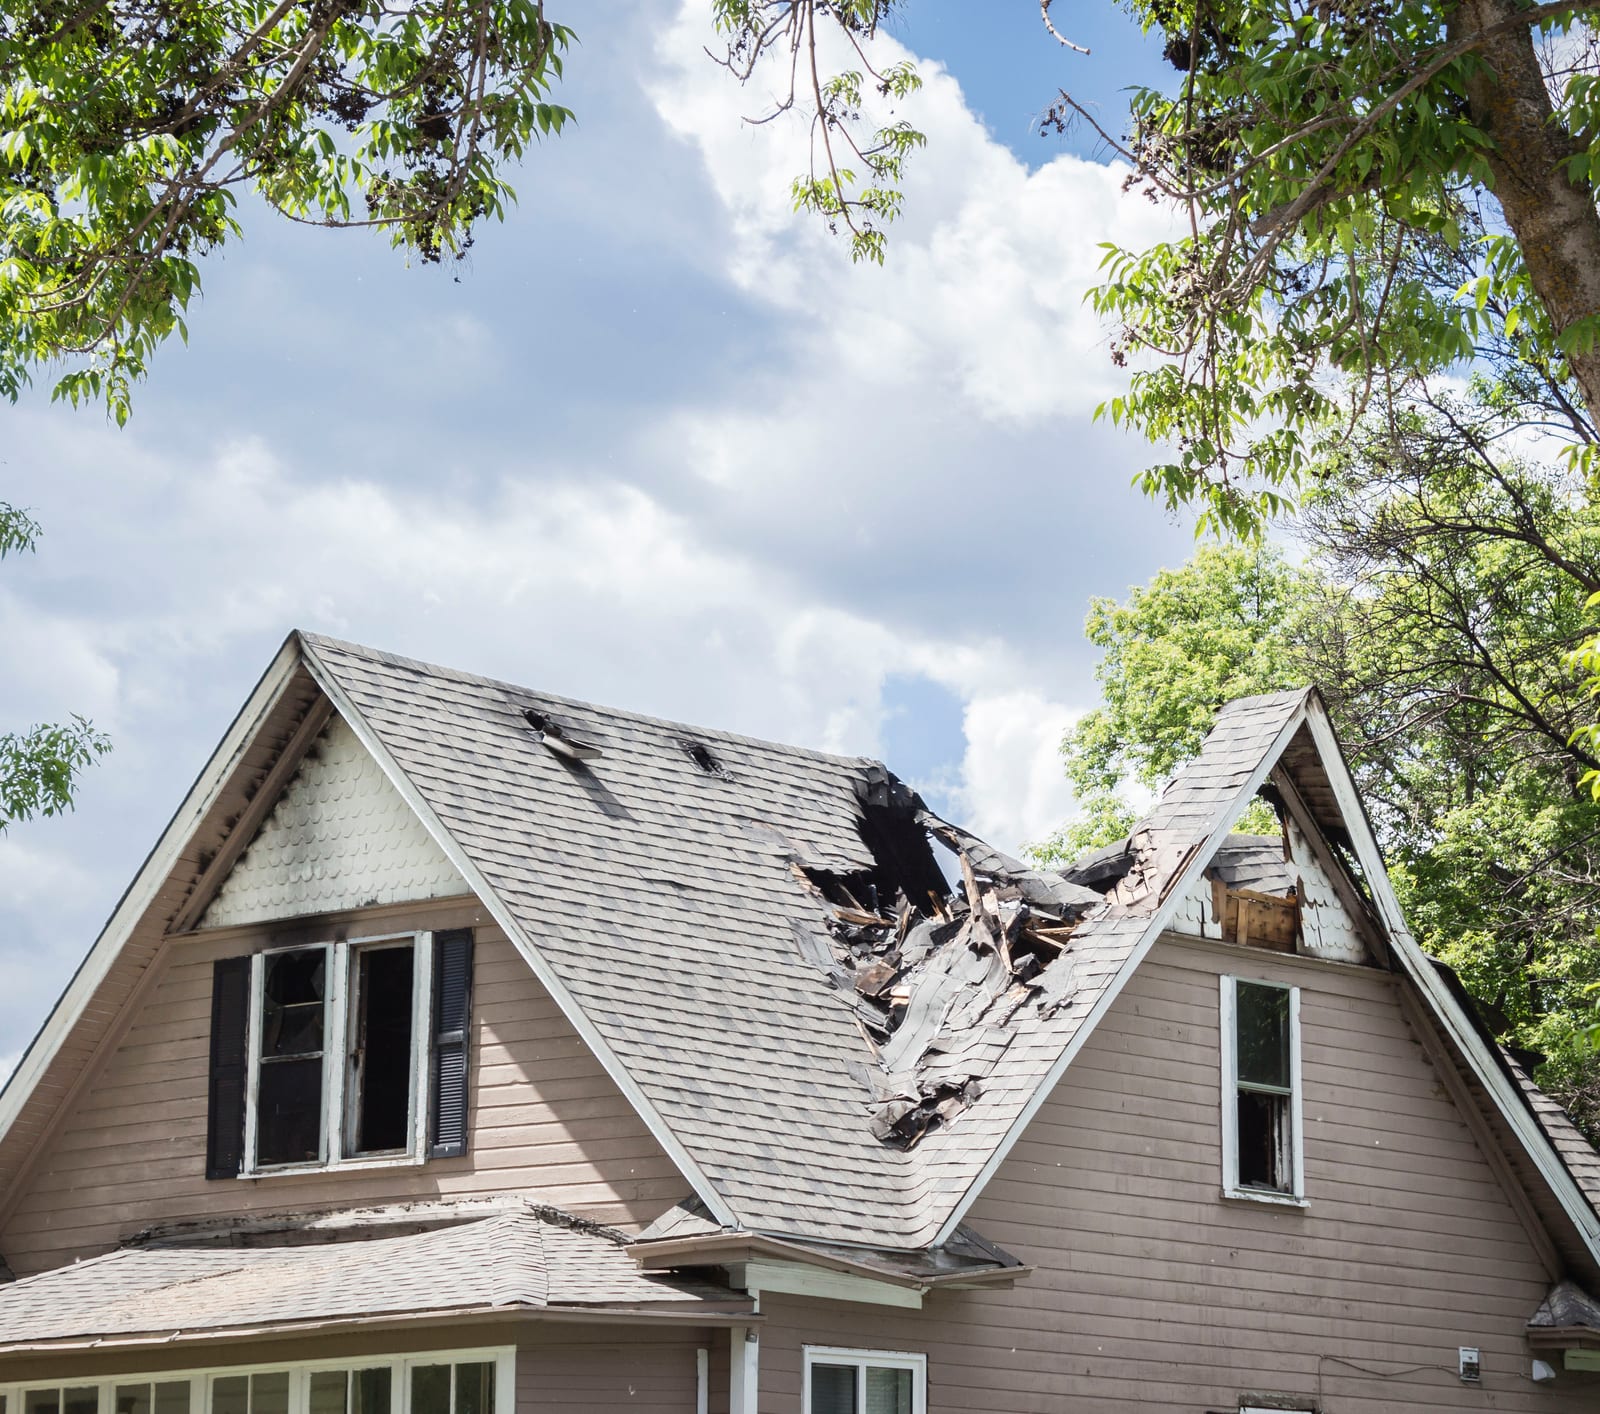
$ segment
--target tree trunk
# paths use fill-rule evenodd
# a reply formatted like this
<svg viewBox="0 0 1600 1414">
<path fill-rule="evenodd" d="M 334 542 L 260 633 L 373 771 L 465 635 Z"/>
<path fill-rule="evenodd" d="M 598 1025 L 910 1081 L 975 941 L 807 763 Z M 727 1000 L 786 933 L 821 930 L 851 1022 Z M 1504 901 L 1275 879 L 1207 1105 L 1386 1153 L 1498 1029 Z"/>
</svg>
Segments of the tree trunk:
<svg viewBox="0 0 1600 1414">
<path fill-rule="evenodd" d="M 1477 49 L 1486 66 L 1467 81 L 1467 93 L 1472 120 L 1494 143 L 1488 157 L 1496 198 L 1519 245 L 1534 288 L 1559 335 L 1579 319 L 1600 313 L 1600 219 L 1590 187 L 1569 180 L 1565 161 L 1579 149 L 1556 115 L 1539 66 L 1531 27 L 1516 23 L 1519 6 L 1515 0 L 1462 0 L 1450 21 L 1451 38 L 1464 37 L 1504 24 L 1508 27 L 1487 37 Z M 1600 415 L 1600 351 L 1572 355 L 1569 361 L 1592 416 Z"/>
</svg>

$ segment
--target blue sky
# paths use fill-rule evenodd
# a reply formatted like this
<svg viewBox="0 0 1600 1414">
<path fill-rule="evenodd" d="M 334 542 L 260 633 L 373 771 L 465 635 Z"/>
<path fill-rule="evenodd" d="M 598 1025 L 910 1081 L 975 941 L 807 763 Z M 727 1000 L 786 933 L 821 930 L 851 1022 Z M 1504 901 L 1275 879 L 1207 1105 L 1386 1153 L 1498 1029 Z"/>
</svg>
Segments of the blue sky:
<svg viewBox="0 0 1600 1414">
<path fill-rule="evenodd" d="M 1056 5 L 1057 21 L 1094 55 L 1070 56 L 1044 34 L 1031 1 L 915 0 L 883 45 L 915 53 L 929 77 L 912 115 L 929 132 L 884 269 L 852 266 L 839 242 L 789 210 L 787 183 L 803 163 L 804 135 L 793 123 L 753 129 L 740 119 L 764 106 L 703 57 L 705 0 L 619 0 L 581 16 L 564 92 L 578 127 L 533 151 L 517 179 L 521 205 L 456 268 L 409 268 L 376 237 L 251 221 L 244 242 L 208 266 L 188 345 L 164 349 L 127 429 L 49 404 L 44 387 L 6 413 L 0 497 L 31 507 L 47 529 L 39 554 L 0 571 L 0 722 L 12 725 L 86 711 L 116 739 L 70 817 L 15 828 L 0 839 L 0 1066 L 26 1042 L 250 687 L 290 628 L 302 626 L 593 700 L 838 750 L 879 754 L 981 832 L 1008 847 L 1045 832 L 1072 808 L 1053 753 L 1062 730 L 1096 696 L 1081 622 L 1090 596 L 1118 593 L 1189 554 L 1192 533 L 1129 488 L 1146 449 L 1090 420 L 1094 405 L 1119 387 L 1104 331 L 1083 304 L 1104 241 L 1148 241 L 1166 219 L 1122 184 L 1089 133 L 1041 141 L 1029 122 L 1064 85 L 1119 122 L 1128 83 L 1163 78 L 1159 54 L 1110 7 Z"/>
</svg>

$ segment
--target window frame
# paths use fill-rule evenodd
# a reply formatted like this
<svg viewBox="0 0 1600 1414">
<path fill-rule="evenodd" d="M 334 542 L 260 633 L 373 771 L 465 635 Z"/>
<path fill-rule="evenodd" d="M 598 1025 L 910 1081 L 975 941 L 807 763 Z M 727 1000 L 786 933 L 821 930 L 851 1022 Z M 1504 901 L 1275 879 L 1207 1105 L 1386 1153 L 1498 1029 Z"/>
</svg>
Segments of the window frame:
<svg viewBox="0 0 1600 1414">
<path fill-rule="evenodd" d="M 1226 974 L 1221 976 L 1220 1028 L 1222 1194 L 1225 1198 L 1300 1208 L 1308 1206 L 1305 1191 L 1304 1139 L 1299 986 L 1267 979 Z M 1291 1169 L 1291 1191 L 1248 1187 L 1239 1182 L 1238 1096 L 1241 1086 L 1238 1071 L 1237 996 L 1240 983 L 1288 992 L 1289 999 L 1289 1158 Z M 1282 1094 L 1281 1090 L 1246 1086 L 1267 1093 Z"/>
<path fill-rule="evenodd" d="M 815 1364 L 854 1365 L 858 1371 L 857 1385 L 858 1403 L 864 1411 L 865 1373 L 868 1368 L 906 1369 L 912 1372 L 912 1414 L 927 1414 L 927 1357 L 925 1353 L 887 1351 L 827 1346 L 803 1345 L 803 1362 L 802 1411 L 810 1414 L 812 1391 L 812 1369 Z"/>
<path fill-rule="evenodd" d="M 289 1372 L 288 1414 L 309 1414 L 310 1376 L 318 1371 L 387 1368 L 393 1372 L 394 1396 L 389 1414 L 410 1414 L 410 1370 L 418 1365 L 492 1363 L 495 1367 L 494 1414 L 516 1414 L 515 1346 L 476 1347 L 367 1356 L 355 1355 L 304 1362 L 245 1363 L 164 1371 L 138 1371 L 92 1378 L 50 1377 L 0 1384 L 0 1398 L 4 1398 L 7 1411 L 20 1411 L 24 1391 L 51 1388 L 96 1388 L 98 1414 L 114 1414 L 115 1389 L 122 1385 L 185 1383 L 190 1384 L 190 1414 L 209 1414 L 212 1385 L 219 1378 Z"/>
<path fill-rule="evenodd" d="M 433 977 L 433 931 L 404 930 L 391 933 L 272 946 L 251 954 L 247 1019 L 244 1142 L 238 1178 L 252 1179 L 275 1174 L 421 1165 L 426 1159 L 428 1115 L 432 1081 L 430 1061 Z M 313 1161 L 262 1165 L 257 1158 L 262 1033 L 266 960 L 272 956 L 321 948 L 326 953 L 319 1159 Z M 356 1004 L 355 961 L 359 953 L 370 948 L 408 945 L 413 948 L 412 1029 L 409 1075 L 408 1147 L 404 1151 L 353 1152 L 355 1112 L 351 1046 Z"/>
</svg>

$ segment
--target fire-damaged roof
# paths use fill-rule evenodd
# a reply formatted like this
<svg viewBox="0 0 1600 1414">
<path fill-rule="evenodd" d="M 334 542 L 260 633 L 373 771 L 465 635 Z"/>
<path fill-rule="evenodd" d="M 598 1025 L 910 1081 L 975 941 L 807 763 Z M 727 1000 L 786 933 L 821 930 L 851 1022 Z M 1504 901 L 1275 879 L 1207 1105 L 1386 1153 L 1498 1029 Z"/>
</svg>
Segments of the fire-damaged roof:
<svg viewBox="0 0 1600 1414">
<path fill-rule="evenodd" d="M 749 1311 L 745 1296 L 710 1281 L 641 1272 L 627 1254 L 624 1234 L 552 1209 L 526 1204 L 515 1209 L 406 1235 L 299 1245 L 307 1231 L 253 1232 L 254 1243 L 274 1239 L 274 1245 L 172 1242 L 125 1248 L 0 1287 L 0 1353 L 92 1343 L 99 1348 L 121 1342 L 169 1344 L 214 1333 L 329 1327 L 345 1320 L 369 1323 L 374 1317 L 626 1314 L 635 1320 L 689 1318 L 700 1324 Z"/>
<path fill-rule="evenodd" d="M 1593 1251 L 1600 1252 L 1600 1224 L 1514 1086 L 1406 936 L 1316 694 L 1306 690 L 1241 700 L 1224 708 L 1202 750 L 1120 849 L 1069 875 L 1025 867 L 935 816 L 880 763 L 782 746 L 576 702 L 306 634 L 286 646 L 283 692 L 310 675 L 479 896 L 677 1163 L 710 1214 L 706 1227 L 903 1253 L 955 1240 L 965 1210 L 1204 871 L 1226 884 L 1273 890 L 1284 882 L 1265 842 L 1228 835 L 1232 822 L 1263 786 L 1307 829 L 1352 851 L 1370 900 L 1362 902 L 1422 994 Z M 18 1075 L 32 1078 L 0 1096 L 0 1131 L 10 1129 L 61 1041 L 136 925 L 115 920 Z M 163 876 L 133 898 L 181 918 L 201 906 L 205 865 L 175 889 L 183 857 L 175 843 L 149 867 Z M 193 796 L 179 820 L 191 834 L 224 807 Z"/>
</svg>

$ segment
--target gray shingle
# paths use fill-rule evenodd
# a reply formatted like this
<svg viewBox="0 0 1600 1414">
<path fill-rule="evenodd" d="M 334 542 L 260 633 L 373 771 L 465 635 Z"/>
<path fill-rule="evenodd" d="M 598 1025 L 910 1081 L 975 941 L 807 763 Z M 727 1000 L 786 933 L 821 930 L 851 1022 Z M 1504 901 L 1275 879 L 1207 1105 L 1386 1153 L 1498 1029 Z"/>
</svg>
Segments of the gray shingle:
<svg viewBox="0 0 1600 1414">
<path fill-rule="evenodd" d="M 528 1310 L 607 1307 L 680 1310 L 704 1303 L 737 1301 L 739 1294 L 712 1283 L 642 1274 L 625 1251 L 623 1234 L 529 1208 L 414 1235 L 293 1247 L 155 1247 L 123 1250 L 0 1287 L 0 1347 L 84 1338 L 197 1332 L 392 1314 L 440 1313 L 485 1309 Z"/>
</svg>

